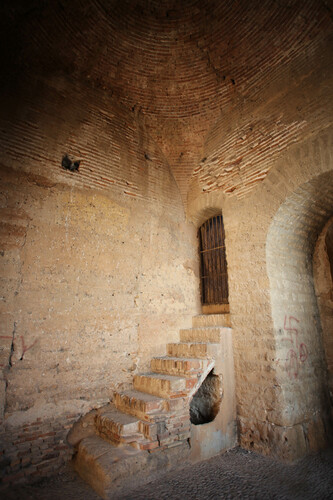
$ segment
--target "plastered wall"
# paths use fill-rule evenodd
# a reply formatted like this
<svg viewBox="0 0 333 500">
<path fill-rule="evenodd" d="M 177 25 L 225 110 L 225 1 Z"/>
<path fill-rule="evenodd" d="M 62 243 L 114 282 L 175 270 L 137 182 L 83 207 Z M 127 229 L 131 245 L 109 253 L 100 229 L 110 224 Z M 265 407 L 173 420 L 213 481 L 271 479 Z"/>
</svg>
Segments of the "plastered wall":
<svg viewBox="0 0 333 500">
<path fill-rule="evenodd" d="M 186 223 L 179 193 L 167 163 L 134 114 L 122 112 L 110 101 L 106 104 L 103 94 L 73 87 L 62 80 L 46 84 L 42 81 L 30 83 L 31 92 L 17 104 L 15 115 L 4 115 L 1 132 L 1 274 L 2 290 L 1 313 L 1 400 L 4 429 L 34 422 L 37 418 L 58 420 L 70 415 L 74 418 L 89 408 L 109 400 L 115 387 L 128 385 L 136 371 L 144 371 L 153 353 L 164 355 L 166 343 L 178 339 L 179 328 L 190 325 L 192 315 L 198 311 L 199 293 L 195 230 L 192 224 Z M 82 161 L 78 172 L 65 171 L 61 165 L 64 153 Z"/>
</svg>

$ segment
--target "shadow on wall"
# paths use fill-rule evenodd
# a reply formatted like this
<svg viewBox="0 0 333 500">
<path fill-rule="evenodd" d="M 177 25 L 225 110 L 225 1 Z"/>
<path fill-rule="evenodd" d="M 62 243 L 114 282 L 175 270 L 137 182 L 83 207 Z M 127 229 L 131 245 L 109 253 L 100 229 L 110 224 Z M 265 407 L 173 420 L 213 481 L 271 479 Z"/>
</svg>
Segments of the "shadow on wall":
<svg viewBox="0 0 333 500">
<path fill-rule="evenodd" d="M 314 281 L 320 316 L 323 337 L 322 337 L 328 375 L 328 385 L 331 404 L 333 408 L 333 218 L 331 218 L 325 226 L 318 239 L 314 254 L 313 263 Z"/>
<path fill-rule="evenodd" d="M 222 388 L 222 384 L 219 376 L 215 375 L 212 370 L 208 375 L 192 398 L 190 405 L 190 420 L 192 424 L 199 425 L 212 422 L 218 414 L 223 395 Z"/>
</svg>

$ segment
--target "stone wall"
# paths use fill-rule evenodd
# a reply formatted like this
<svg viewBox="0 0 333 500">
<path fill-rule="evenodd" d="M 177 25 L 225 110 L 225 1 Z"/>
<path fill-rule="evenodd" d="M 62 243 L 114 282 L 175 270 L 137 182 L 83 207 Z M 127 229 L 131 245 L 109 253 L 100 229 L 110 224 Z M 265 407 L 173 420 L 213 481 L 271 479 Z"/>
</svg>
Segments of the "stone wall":
<svg viewBox="0 0 333 500">
<path fill-rule="evenodd" d="M 73 416 L 109 400 L 115 387 L 126 387 L 136 371 L 144 371 L 152 355 L 164 354 L 167 341 L 177 340 L 179 328 L 189 325 L 192 315 L 198 312 L 199 292 L 196 234 L 193 226 L 185 221 L 180 195 L 167 163 L 135 113 L 123 111 L 101 91 L 90 91 L 71 85 L 62 78 L 50 81 L 34 80 L 23 83 L 28 92 L 15 88 L 17 102 L 10 100 L 4 104 L 1 131 L 1 278 L 2 282 L 1 323 L 1 416 L 6 430 L 10 417 L 35 409 L 28 425 L 34 423 L 45 407 L 50 408 L 56 427 L 65 403 L 70 402 L 69 414 Z M 72 172 L 61 167 L 64 154 L 81 161 L 78 171 Z M 9 433 L 22 435 L 12 425 Z M 14 439 L 20 451 L 20 437 Z M 81 410 L 79 401 L 87 403 Z"/>
<path fill-rule="evenodd" d="M 329 407 L 318 311 L 314 292 L 311 260 L 316 239 L 332 210 L 332 188 L 331 133 L 325 132 L 314 139 L 293 147 L 279 159 L 265 181 L 255 189 L 252 195 L 237 201 L 220 193 L 202 194 L 189 208 L 192 220 L 199 226 L 202 217 L 219 209 L 224 217 L 229 284 L 229 298 L 234 340 L 237 406 L 241 445 L 265 453 L 271 453 L 287 459 L 294 458 L 324 445 L 328 432 L 326 426 Z M 291 349 L 297 351 L 297 360 L 287 356 Z"/>
<path fill-rule="evenodd" d="M 321 233 L 317 241 L 314 253 L 313 262 L 314 282 L 316 294 L 318 302 L 322 332 L 323 347 L 324 349 L 327 368 L 331 403 L 333 404 L 333 277 L 332 273 L 333 259 L 333 247 L 332 243 L 333 225 L 333 219 L 330 219 Z"/>
<path fill-rule="evenodd" d="M 332 212 L 332 15 L 327 1 L 311 0 L 304 2 L 241 1 L 234 3 L 212 1 L 167 3 L 89 1 L 84 10 L 80 1 L 42 2 L 34 8 L 2 4 L 0 37 L 11 49 L 0 55 L 3 69 L 0 83 L 2 91 L 0 140 L 1 282 L 0 364 L 3 373 L 0 383 L 3 425 L 11 421 L 11 433 L 18 437 L 22 431 L 15 416 L 23 414 L 28 418 L 24 425 L 33 424 L 42 412 L 46 420 L 54 413 L 55 425 L 108 400 L 115 386 L 126 387 L 134 372 L 144 370 L 151 356 L 163 354 L 166 342 L 178 339 L 178 329 L 190 324 L 190 317 L 200 311 L 196 228 L 210 216 L 223 212 L 228 262 L 230 311 L 234 333 L 237 403 L 241 446 L 291 459 L 322 446 L 326 440 L 327 389 L 320 320 L 313 284 L 312 260 L 316 239 Z M 81 162 L 77 173 L 61 168 L 64 155 Z"/>
<path fill-rule="evenodd" d="M 206 136 L 201 160 L 193 170 L 188 197 L 188 217 L 198 226 L 208 217 L 222 212 L 226 236 L 230 310 L 234 335 L 237 407 L 241 445 L 265 453 L 272 453 L 287 459 L 294 458 L 323 445 L 329 432 L 325 428 L 329 408 L 319 313 L 313 285 L 312 258 L 317 237 L 332 213 L 332 122 L 331 93 L 332 71 L 328 60 L 332 57 L 327 42 L 331 28 L 329 23 L 312 38 L 311 47 L 297 43 L 293 58 L 275 66 L 273 48 L 271 52 L 271 64 L 263 69 L 271 72 L 271 78 L 264 79 L 257 91 L 249 86 L 242 95 L 235 93 L 231 106 L 222 112 Z M 313 80 L 313 68 L 321 75 L 320 81 Z"/>
</svg>

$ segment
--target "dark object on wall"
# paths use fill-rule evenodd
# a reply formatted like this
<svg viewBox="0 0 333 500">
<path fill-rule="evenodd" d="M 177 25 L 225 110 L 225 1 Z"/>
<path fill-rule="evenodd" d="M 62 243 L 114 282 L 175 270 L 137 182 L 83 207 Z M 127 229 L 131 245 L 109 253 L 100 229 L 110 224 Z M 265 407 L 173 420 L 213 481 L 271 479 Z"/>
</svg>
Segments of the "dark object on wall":
<svg viewBox="0 0 333 500">
<path fill-rule="evenodd" d="M 78 171 L 80 163 L 80 160 L 79 160 L 72 162 L 72 161 L 68 156 L 67 154 L 63 156 L 62 161 L 62 167 L 67 170 L 74 171 Z"/>
</svg>

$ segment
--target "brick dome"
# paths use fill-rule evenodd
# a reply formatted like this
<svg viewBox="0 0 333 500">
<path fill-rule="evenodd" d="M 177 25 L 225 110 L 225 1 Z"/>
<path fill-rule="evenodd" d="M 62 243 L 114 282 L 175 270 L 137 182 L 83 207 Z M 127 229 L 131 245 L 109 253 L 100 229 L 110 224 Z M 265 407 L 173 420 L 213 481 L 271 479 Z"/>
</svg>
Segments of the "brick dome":
<svg viewBox="0 0 333 500">
<path fill-rule="evenodd" d="M 320 48 L 331 32 L 331 20 L 324 2 L 313 1 L 269 0 L 232 2 L 212 0 L 115 1 L 99 0 L 63 2 L 36 0 L 27 7 L 25 1 L 4 9 L 2 33 L 12 48 L 8 62 L 17 69 L 44 75 L 62 72 L 93 87 L 98 87 L 113 95 L 123 106 L 142 116 L 146 127 L 166 156 L 185 202 L 190 179 L 199 190 L 208 191 L 216 189 L 241 196 L 267 175 L 270 156 L 296 139 L 308 127 L 302 116 L 302 111 L 316 112 L 310 101 L 307 110 L 297 108 L 297 103 L 283 113 L 274 105 L 261 116 L 255 115 L 251 105 L 262 106 L 282 94 L 291 93 L 314 71 L 314 64 L 323 58 Z M 228 130 L 228 119 L 236 107 L 243 106 L 245 118 L 241 118 L 238 129 Z"/>
</svg>

